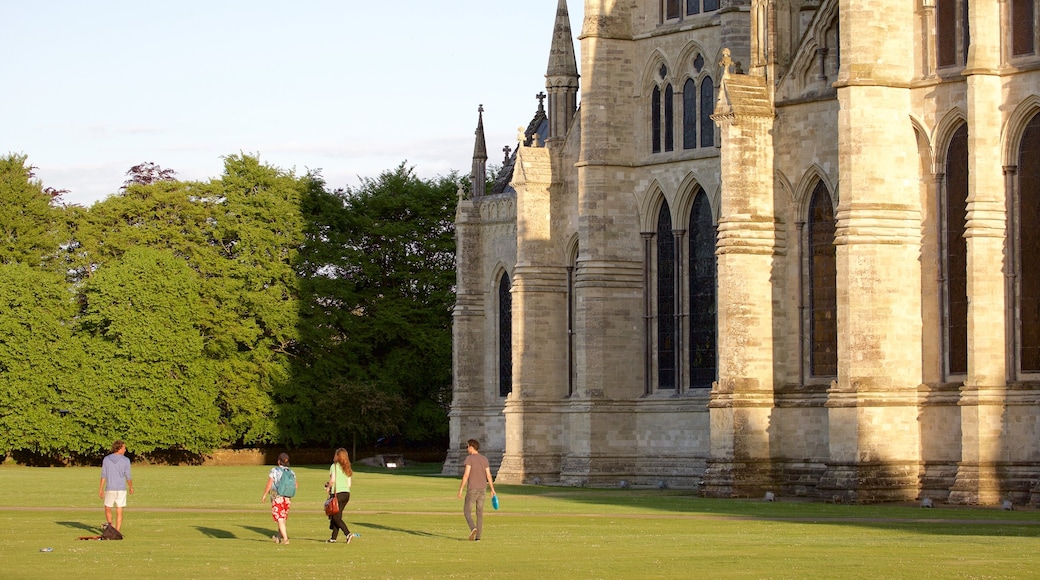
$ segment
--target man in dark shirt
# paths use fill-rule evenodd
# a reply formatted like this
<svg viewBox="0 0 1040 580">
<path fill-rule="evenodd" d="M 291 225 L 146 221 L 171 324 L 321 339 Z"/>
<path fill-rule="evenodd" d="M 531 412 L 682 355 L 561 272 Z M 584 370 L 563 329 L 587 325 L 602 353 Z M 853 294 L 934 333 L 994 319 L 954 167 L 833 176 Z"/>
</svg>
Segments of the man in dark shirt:
<svg viewBox="0 0 1040 580">
<path fill-rule="evenodd" d="M 472 542 L 481 540 L 484 501 L 487 487 L 490 486 L 492 497 L 496 495 L 493 483 L 488 460 L 479 453 L 479 442 L 474 439 L 469 439 L 467 449 L 468 455 L 464 463 L 465 469 L 461 485 L 458 494 L 459 499 L 463 497 L 463 490 L 466 490 L 464 505 L 464 515 L 471 531 L 468 537 Z M 476 512 L 476 520 L 474 521 L 471 513 L 475 505 Z"/>
</svg>

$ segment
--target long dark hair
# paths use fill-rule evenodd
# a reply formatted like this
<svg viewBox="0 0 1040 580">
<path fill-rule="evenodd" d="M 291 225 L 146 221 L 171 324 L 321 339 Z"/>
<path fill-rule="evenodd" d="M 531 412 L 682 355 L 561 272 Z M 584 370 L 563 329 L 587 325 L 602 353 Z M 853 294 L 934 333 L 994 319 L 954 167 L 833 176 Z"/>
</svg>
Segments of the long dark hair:
<svg viewBox="0 0 1040 580">
<path fill-rule="evenodd" d="M 348 453 L 345 448 L 338 448 L 334 455 L 334 463 L 338 464 L 347 476 L 352 476 L 353 474 Z"/>
</svg>

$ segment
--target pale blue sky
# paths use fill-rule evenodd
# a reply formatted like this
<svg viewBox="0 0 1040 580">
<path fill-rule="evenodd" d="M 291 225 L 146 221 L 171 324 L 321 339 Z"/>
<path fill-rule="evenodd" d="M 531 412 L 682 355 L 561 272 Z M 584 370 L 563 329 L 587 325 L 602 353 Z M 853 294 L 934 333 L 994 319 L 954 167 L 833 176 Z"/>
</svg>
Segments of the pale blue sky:
<svg viewBox="0 0 1040 580">
<path fill-rule="evenodd" d="M 484 104 L 489 163 L 502 163 L 502 146 L 515 146 L 517 127 L 528 123 L 538 106 L 534 95 L 543 89 L 557 0 L 338 0 L 179 0 L 172 2 L 112 0 L 0 0 L 0 71 L 0 153 L 25 153 L 45 186 L 71 190 L 64 201 L 88 205 L 118 190 L 130 166 L 147 161 L 177 171 L 180 180 L 219 178 L 225 154 L 257 153 L 264 162 L 300 173 L 319 168 L 331 188 L 357 185 L 359 177 L 374 177 L 406 160 L 424 178 L 470 168 L 478 104 Z M 583 0 L 569 0 L 573 34 L 579 34 Z"/>
</svg>

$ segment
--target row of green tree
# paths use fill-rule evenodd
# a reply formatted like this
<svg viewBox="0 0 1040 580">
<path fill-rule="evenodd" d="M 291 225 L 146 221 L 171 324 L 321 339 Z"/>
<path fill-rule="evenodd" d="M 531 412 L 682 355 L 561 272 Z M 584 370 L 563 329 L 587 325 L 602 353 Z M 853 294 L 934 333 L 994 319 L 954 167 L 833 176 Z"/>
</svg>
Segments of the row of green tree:
<svg viewBox="0 0 1040 580">
<path fill-rule="evenodd" d="M 200 454 L 222 447 L 281 445 L 296 446 L 367 442 L 392 432 L 417 441 L 440 441 L 446 436 L 450 390 L 451 308 L 453 303 L 455 246 L 453 221 L 458 176 L 420 179 L 404 164 L 354 188 L 329 190 L 318 172 L 299 176 L 245 155 L 228 156 L 222 177 L 204 182 L 174 180 L 173 172 L 149 163 L 134 167 L 121 191 L 87 208 L 61 204 L 60 193 L 42 186 L 23 155 L 0 157 L 0 455 L 20 451 L 60 457 L 93 456 L 121 437 L 136 454 L 170 450 Z"/>
</svg>

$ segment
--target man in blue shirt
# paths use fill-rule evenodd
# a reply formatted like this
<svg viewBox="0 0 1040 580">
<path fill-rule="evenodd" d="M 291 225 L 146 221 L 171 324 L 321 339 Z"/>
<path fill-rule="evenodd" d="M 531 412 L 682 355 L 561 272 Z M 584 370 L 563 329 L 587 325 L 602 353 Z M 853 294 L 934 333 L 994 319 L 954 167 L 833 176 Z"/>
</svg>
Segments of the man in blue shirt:
<svg viewBox="0 0 1040 580">
<path fill-rule="evenodd" d="M 133 487 L 131 475 L 131 461 L 125 456 L 126 446 L 122 440 L 118 440 L 113 443 L 110 454 L 103 459 L 99 491 L 99 495 L 104 501 L 106 522 L 112 526 L 112 508 L 116 507 L 116 518 L 115 527 L 117 531 L 121 528 L 123 516 L 123 509 L 126 505 L 127 494 L 133 494 Z"/>
</svg>

